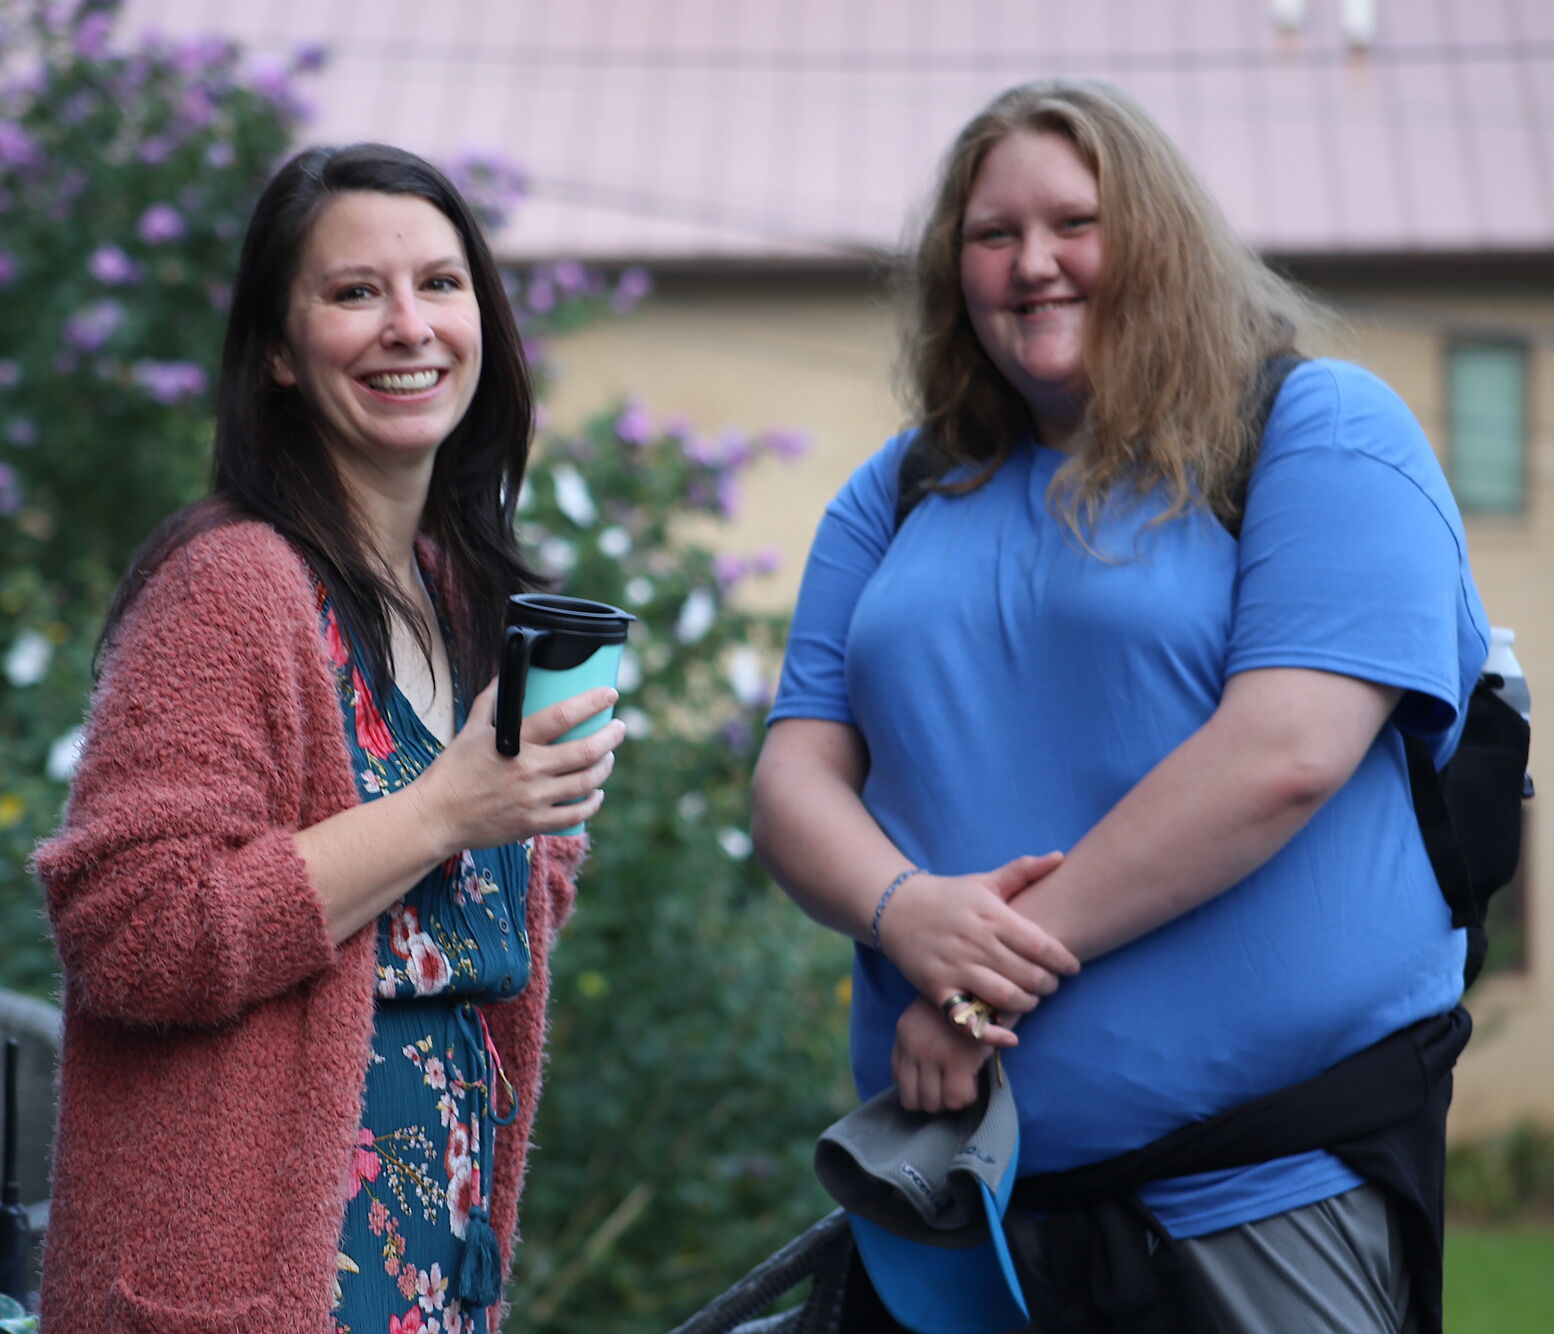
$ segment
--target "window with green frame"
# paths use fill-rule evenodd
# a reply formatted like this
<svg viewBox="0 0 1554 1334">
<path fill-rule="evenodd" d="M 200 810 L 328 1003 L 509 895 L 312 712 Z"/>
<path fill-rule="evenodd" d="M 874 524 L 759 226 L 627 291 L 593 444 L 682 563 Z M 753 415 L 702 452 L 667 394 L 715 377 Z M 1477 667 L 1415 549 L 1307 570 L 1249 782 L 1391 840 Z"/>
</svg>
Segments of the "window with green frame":
<svg viewBox="0 0 1554 1334">
<path fill-rule="evenodd" d="M 1459 505 L 1465 513 L 1512 514 L 1521 512 L 1525 504 L 1527 413 L 1527 348 L 1517 341 L 1455 339 L 1446 347 L 1447 459 L 1449 479 Z"/>
</svg>

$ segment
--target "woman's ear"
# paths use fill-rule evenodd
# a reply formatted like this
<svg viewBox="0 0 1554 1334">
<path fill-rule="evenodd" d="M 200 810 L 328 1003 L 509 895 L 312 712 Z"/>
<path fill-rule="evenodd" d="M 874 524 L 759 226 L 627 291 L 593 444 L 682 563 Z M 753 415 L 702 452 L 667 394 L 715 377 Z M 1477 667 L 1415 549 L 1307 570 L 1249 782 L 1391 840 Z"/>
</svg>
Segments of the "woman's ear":
<svg viewBox="0 0 1554 1334">
<path fill-rule="evenodd" d="M 292 365 L 289 349 L 282 343 L 270 352 L 268 359 L 272 379 L 279 387 L 296 387 L 297 379 Z"/>
</svg>

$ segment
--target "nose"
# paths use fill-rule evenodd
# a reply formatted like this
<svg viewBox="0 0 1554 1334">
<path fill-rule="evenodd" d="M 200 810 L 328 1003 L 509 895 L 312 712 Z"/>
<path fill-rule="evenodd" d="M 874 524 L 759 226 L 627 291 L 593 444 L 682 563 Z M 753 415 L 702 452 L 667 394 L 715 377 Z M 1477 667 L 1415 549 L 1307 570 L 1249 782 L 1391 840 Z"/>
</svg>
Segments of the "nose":
<svg viewBox="0 0 1554 1334">
<path fill-rule="evenodd" d="M 1017 257 L 1017 272 L 1019 277 L 1027 281 L 1043 281 L 1056 276 L 1058 272 L 1056 249 L 1051 236 L 1040 228 L 1031 228 L 1023 238 Z"/>
<path fill-rule="evenodd" d="M 402 291 L 394 294 L 389 303 L 382 336 L 385 345 L 418 347 L 432 340 L 434 332 L 414 292 Z"/>
</svg>

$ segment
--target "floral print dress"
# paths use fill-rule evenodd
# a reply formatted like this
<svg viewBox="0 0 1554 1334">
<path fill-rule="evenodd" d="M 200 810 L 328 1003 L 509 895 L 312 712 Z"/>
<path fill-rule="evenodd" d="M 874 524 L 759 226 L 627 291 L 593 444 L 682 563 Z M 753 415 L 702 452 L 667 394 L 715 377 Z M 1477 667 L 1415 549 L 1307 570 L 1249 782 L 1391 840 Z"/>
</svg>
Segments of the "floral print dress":
<svg viewBox="0 0 1554 1334">
<path fill-rule="evenodd" d="M 337 1260 L 336 1333 L 352 1334 L 485 1334 L 485 1310 L 461 1290 L 461 1271 L 485 1221 L 494 1126 L 509 1122 L 517 1107 L 478 1006 L 517 995 L 528 982 L 531 961 L 525 924 L 530 846 L 516 844 L 496 849 L 465 851 L 428 874 L 377 922 L 377 1003 L 360 1126 Z M 337 680 L 347 743 L 361 799 L 366 802 L 409 784 L 442 750 L 396 687 L 380 700 L 369 689 L 321 583 L 318 591 L 321 626 Z M 455 725 L 464 724 L 463 704 L 457 701 Z"/>
</svg>

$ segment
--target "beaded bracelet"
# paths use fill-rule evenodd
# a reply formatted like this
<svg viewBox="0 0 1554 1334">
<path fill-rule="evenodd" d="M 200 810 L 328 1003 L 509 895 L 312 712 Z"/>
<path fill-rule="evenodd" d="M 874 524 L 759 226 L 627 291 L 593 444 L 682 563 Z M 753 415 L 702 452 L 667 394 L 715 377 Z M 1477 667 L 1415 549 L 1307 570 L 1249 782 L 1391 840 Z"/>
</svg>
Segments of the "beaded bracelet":
<svg viewBox="0 0 1554 1334">
<path fill-rule="evenodd" d="M 879 934 L 879 925 L 886 906 L 899 887 L 912 876 L 922 872 L 924 868 L 913 866 L 897 875 L 891 882 L 880 897 L 873 914 L 870 929 L 873 948 L 878 950 L 882 949 Z"/>
</svg>

